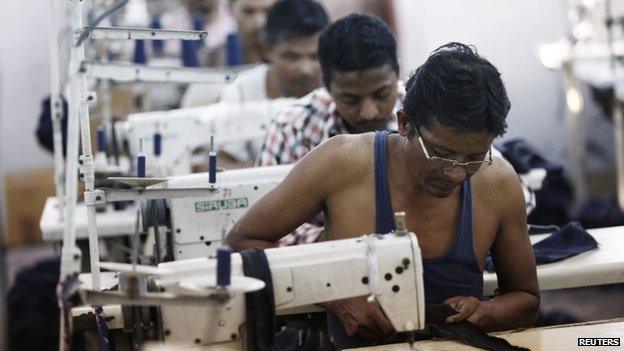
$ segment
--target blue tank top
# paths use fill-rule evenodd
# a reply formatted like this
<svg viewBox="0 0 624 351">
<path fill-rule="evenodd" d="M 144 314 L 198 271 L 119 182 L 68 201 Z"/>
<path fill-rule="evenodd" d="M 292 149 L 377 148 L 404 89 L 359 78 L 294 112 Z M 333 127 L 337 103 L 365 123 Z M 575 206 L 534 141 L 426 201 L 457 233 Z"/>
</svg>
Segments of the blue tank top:
<svg viewBox="0 0 624 351">
<path fill-rule="evenodd" d="M 433 304 L 442 303 L 447 299 L 454 296 L 473 296 L 481 300 L 483 289 L 483 274 L 478 265 L 473 245 L 473 230 L 471 184 L 469 178 L 462 183 L 462 206 L 459 227 L 452 246 L 447 252 L 438 257 L 430 259 L 423 259 L 423 267 L 425 300 L 426 304 Z M 394 225 L 393 212 L 390 196 L 387 168 L 388 159 L 387 148 L 388 132 L 376 132 L 374 143 L 375 183 L 376 233 L 384 234 L 389 233 L 395 229 Z M 371 342 L 361 339 L 349 338 L 337 317 L 328 313 L 328 328 L 329 334 L 336 345 L 341 348 L 370 346 Z"/>
</svg>

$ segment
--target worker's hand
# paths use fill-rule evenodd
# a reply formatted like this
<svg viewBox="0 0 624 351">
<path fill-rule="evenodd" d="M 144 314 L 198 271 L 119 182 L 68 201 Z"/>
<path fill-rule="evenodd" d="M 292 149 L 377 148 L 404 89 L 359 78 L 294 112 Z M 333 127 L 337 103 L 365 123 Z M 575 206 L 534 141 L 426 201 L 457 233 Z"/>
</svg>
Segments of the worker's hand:
<svg viewBox="0 0 624 351">
<path fill-rule="evenodd" d="M 334 313 L 341 321 L 349 337 L 361 337 L 373 341 L 383 341 L 394 334 L 394 330 L 390 323 L 376 302 L 368 302 L 366 297 L 362 296 L 332 302 L 330 312 Z"/>
<path fill-rule="evenodd" d="M 450 305 L 459 312 L 455 315 L 449 316 L 446 320 L 447 323 L 454 323 L 466 320 L 482 328 L 483 328 L 487 325 L 492 325 L 492 315 L 489 310 L 490 307 L 487 301 L 481 301 L 474 297 L 455 296 L 446 300 L 445 303 Z"/>
</svg>

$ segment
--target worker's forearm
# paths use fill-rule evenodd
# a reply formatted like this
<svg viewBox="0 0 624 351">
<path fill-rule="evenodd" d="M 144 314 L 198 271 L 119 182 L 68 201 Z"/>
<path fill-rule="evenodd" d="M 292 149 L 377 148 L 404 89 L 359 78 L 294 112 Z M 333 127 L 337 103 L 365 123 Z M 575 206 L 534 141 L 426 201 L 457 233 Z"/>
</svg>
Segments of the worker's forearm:
<svg viewBox="0 0 624 351">
<path fill-rule="evenodd" d="M 538 316 L 540 300 L 538 296 L 525 292 L 517 291 L 501 295 L 489 301 L 481 302 L 487 306 L 488 318 L 484 318 L 483 328 L 488 331 L 506 330 L 515 329 L 521 327 L 531 327 L 536 321 Z"/>
<path fill-rule="evenodd" d="M 242 251 L 248 249 L 255 248 L 264 249 L 273 248 L 277 246 L 277 244 L 273 242 L 259 239 L 251 239 L 253 238 L 245 239 L 232 239 L 228 238 L 227 243 L 233 251 L 237 252 Z"/>
</svg>

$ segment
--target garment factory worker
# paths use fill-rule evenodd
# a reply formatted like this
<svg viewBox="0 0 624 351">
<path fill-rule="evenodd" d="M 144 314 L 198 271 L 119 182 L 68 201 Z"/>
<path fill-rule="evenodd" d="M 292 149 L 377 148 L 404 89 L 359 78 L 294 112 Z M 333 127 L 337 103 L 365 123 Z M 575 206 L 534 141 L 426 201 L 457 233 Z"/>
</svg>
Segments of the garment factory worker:
<svg viewBox="0 0 624 351">
<path fill-rule="evenodd" d="M 288 97 L 301 97 L 319 86 L 321 76 L 317 56 L 318 37 L 329 21 L 327 14 L 321 4 L 312 0 L 282 0 L 274 4 L 269 11 L 267 23 L 263 31 L 263 37 L 268 45 L 268 61 L 258 64 L 239 73 L 236 80 L 220 88 L 218 100 L 230 103 L 240 103 Z M 190 85 L 186 92 L 182 102 L 182 107 L 205 106 L 214 102 L 215 85 L 195 83 Z M 253 147 L 252 164 L 259 151 L 262 142 Z M 241 158 L 242 154 L 235 158 Z"/>
<path fill-rule="evenodd" d="M 264 39 L 268 46 L 268 62 L 242 72 L 234 81 L 223 89 L 220 100 L 233 103 L 240 102 L 273 99 L 284 97 L 302 97 L 321 85 L 321 73 L 317 55 L 318 39 L 322 31 L 329 22 L 328 16 L 321 4 L 313 0 L 280 0 L 273 5 L 269 11 L 264 33 Z"/>
<path fill-rule="evenodd" d="M 295 98 L 303 96 L 320 86 L 321 74 L 317 54 L 318 39 L 322 31 L 329 23 L 329 19 L 322 5 L 313 0 L 279 0 L 269 11 L 268 18 L 264 31 L 264 36 L 269 48 L 268 56 L 269 62 L 260 64 L 239 74 L 233 82 L 224 87 L 221 93 L 220 101 L 233 104 L 290 97 Z M 262 144 L 262 140 L 248 142 L 243 145 L 233 145 L 226 147 L 220 156 L 222 164 L 227 164 L 231 168 L 240 165 L 252 166 L 258 155 Z M 190 87 L 187 95 L 194 90 Z"/>
<path fill-rule="evenodd" d="M 457 43 L 450 43 L 437 49 L 407 82 L 404 106 L 398 113 L 398 134 L 382 132 L 335 136 L 313 150 L 298 162 L 285 180 L 252 207 L 232 229 L 227 238 L 228 244 L 236 250 L 274 247 L 279 239 L 319 212 L 325 215 L 325 235 L 331 240 L 357 237 L 369 233 L 387 233 L 393 230 L 393 211 L 406 211 L 407 228 L 417 235 L 423 258 L 425 300 L 426 304 L 449 303 L 459 312 L 446 320 L 450 323 L 467 320 L 488 331 L 531 326 L 536 320 L 540 301 L 534 257 L 527 231 L 524 199 L 517 175 L 509 164 L 491 153 L 492 140 L 506 132 L 506 117 L 510 108 L 510 103 L 498 70 L 472 47 Z M 376 303 L 367 303 L 366 297 L 357 297 L 324 304 L 328 314 L 328 327 L 331 338 L 340 347 L 362 346 L 381 341 L 393 334 L 392 327 Z M 483 299 L 483 270 L 488 251 L 492 256 L 498 278 L 499 294 L 488 301 Z"/>
<path fill-rule="evenodd" d="M 265 61 L 267 58 L 267 46 L 262 36 L 262 33 L 266 23 L 269 10 L 275 2 L 275 0 L 229 0 L 229 9 L 236 22 L 242 45 L 244 57 L 244 62 L 248 64 Z"/>
<path fill-rule="evenodd" d="M 227 43 L 225 48 L 216 52 L 223 52 L 223 62 L 218 66 L 226 66 L 226 63 L 237 66 L 241 64 L 260 64 L 268 60 L 267 47 L 263 37 L 263 33 L 269 10 L 276 1 L 272 0 L 225 0 L 227 4 L 227 13 L 233 18 L 234 26 L 226 36 L 231 39 L 232 35 L 239 40 L 232 43 Z M 196 83 L 188 86 L 180 103 L 181 108 L 204 106 L 211 104 L 219 100 L 223 89 L 227 85 L 206 84 Z M 236 56 L 235 62 L 230 62 L 233 58 L 226 57 L 232 54 Z M 211 35 L 209 31 L 208 38 Z"/>
<path fill-rule="evenodd" d="M 404 89 L 398 79 L 399 69 L 395 37 L 385 23 L 372 15 L 351 14 L 331 24 L 320 37 L 318 52 L 324 86 L 315 90 L 306 96 L 296 101 L 294 105 L 281 110 L 267 128 L 267 134 L 258 161 L 258 165 L 265 166 L 294 163 L 315 147 L 332 136 L 343 134 L 351 134 L 381 130 L 396 130 L 395 111 L 401 104 Z M 317 240 L 323 231 L 322 220 L 317 219 L 300 227 L 292 234 L 281 241 L 282 245 L 308 243 Z"/>
</svg>

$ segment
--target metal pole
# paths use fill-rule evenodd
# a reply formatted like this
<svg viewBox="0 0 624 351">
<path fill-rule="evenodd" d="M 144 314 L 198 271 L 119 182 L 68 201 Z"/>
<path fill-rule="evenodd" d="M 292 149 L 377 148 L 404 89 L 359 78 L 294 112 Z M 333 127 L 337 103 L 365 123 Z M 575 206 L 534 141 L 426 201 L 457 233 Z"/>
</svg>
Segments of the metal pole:
<svg viewBox="0 0 624 351">
<path fill-rule="evenodd" d="M 80 58 L 78 52 L 79 48 L 73 44 L 79 35 L 79 31 L 82 21 L 82 0 L 76 0 L 72 2 L 73 9 L 72 12 L 72 42 L 70 56 L 69 75 L 70 73 L 70 90 L 68 110 L 67 151 L 65 186 L 66 193 L 65 198 L 64 235 L 61 262 L 61 280 L 70 275 L 79 271 L 73 256 L 77 253 L 75 242 L 75 224 L 74 215 L 77 199 L 78 153 L 79 141 L 78 136 L 79 132 L 80 112 L 80 103 L 81 93 L 78 79 L 80 62 Z"/>
<path fill-rule="evenodd" d="M 621 101 L 624 101 L 624 88 L 621 83 L 616 83 L 615 88 L 615 95 L 613 101 L 613 116 L 615 131 L 615 144 L 617 180 L 617 193 L 618 203 L 621 210 L 624 211 L 624 115 Z"/>
<path fill-rule="evenodd" d="M 622 105 L 622 101 L 624 101 L 624 86 L 616 78 L 614 81 L 614 91 L 612 111 L 613 117 L 615 141 L 617 194 L 618 203 L 621 210 L 624 211 L 624 113 Z M 611 0 L 605 1 L 607 19 L 606 20 L 610 67 L 614 77 L 617 77 L 618 71 L 618 65 L 613 46 L 614 37 L 613 32 L 613 22 Z"/>
<path fill-rule="evenodd" d="M 5 296 L 7 296 L 6 275 L 6 253 L 5 251 L 6 229 L 5 200 L 4 173 L 2 158 L 2 149 L 0 144 L 0 294 L 2 294 L 2 298 L 0 298 L 0 351 L 6 350 L 8 345 L 8 328 L 6 316 L 6 309 Z M 3 87 L 0 85 L 0 94 Z M 2 117 L 0 114 L 0 120 Z"/>
<path fill-rule="evenodd" d="M 79 102 L 79 127 L 81 136 L 82 154 L 79 158 L 81 177 L 85 185 L 85 194 L 95 191 L 95 170 L 91 144 L 90 132 L 89 109 L 88 104 L 95 99 L 95 92 L 87 92 L 87 79 L 85 74 L 78 67 L 74 73 L 75 84 L 77 85 L 78 100 L 73 102 Z M 94 290 L 100 290 L 99 251 L 95 204 L 87 203 L 87 219 L 89 236 L 89 242 L 90 264 L 92 279 L 92 285 Z M 74 34 L 77 40 L 82 32 L 83 28 L 82 8 L 83 0 L 74 0 L 75 11 L 74 22 Z M 85 59 L 85 41 L 81 41 L 77 48 L 74 41 L 75 56 L 79 67 Z"/>
<path fill-rule="evenodd" d="M 80 258 L 76 245 L 75 220 L 74 215 L 77 201 L 78 145 L 80 98 L 81 94 L 77 79 L 80 61 L 75 41 L 79 35 L 78 31 L 82 21 L 82 0 L 74 0 L 72 12 L 72 40 L 69 70 L 70 80 L 69 84 L 70 90 L 68 109 L 67 154 L 65 185 L 65 197 L 63 243 L 61 255 L 60 274 L 60 281 L 62 282 L 79 271 L 79 262 L 76 257 Z M 60 320 L 60 334 L 59 351 L 65 351 L 65 311 L 61 301 L 59 306 L 60 310 L 59 316 Z"/>
<path fill-rule="evenodd" d="M 107 156 L 106 161 L 109 162 L 108 157 L 110 154 L 108 145 L 112 145 L 113 141 L 112 139 L 113 119 L 112 111 L 111 106 L 111 81 L 108 79 L 103 79 L 99 81 L 99 89 L 101 98 L 102 108 L 103 125 L 105 129 L 106 137 L 106 150 L 99 150 L 105 152 Z M 102 59 L 105 63 L 108 59 L 105 54 Z"/>
<path fill-rule="evenodd" d="M 85 184 L 85 193 L 93 192 L 94 188 L 94 167 L 91 149 L 88 103 L 94 99 L 94 94 L 86 91 L 87 84 L 85 75 L 81 71 L 80 67 L 84 57 L 84 42 L 76 45 L 83 29 L 83 0 L 74 0 L 72 21 L 73 39 L 70 61 L 70 88 L 71 88 L 69 109 L 67 159 L 65 228 L 61 267 L 62 278 L 78 271 L 74 256 L 76 254 L 74 213 L 77 201 L 77 182 L 78 164 L 81 163 L 81 176 Z M 100 278 L 98 265 L 99 261 L 99 249 L 96 229 L 95 206 L 87 206 L 87 214 L 89 234 L 89 246 L 91 262 L 92 283 L 94 289 L 100 289 Z M 78 161 L 78 143 L 79 133 L 82 137 L 82 144 L 83 154 Z"/>
<path fill-rule="evenodd" d="M 573 71 L 573 63 L 569 61 L 563 64 L 565 81 L 566 117 L 566 121 L 568 141 L 568 147 L 570 158 L 570 170 L 572 181 L 574 185 L 574 201 L 573 208 L 577 209 L 587 196 L 587 186 L 584 168 L 585 152 L 585 143 L 582 125 L 582 120 L 583 104 L 582 95 Z"/>
<path fill-rule="evenodd" d="M 624 210 L 624 114 L 621 102 L 624 98 L 624 88 L 618 80 L 614 78 L 614 91 L 612 111 L 613 121 L 614 125 L 616 168 L 617 196 L 620 209 Z M 607 0 L 605 4 L 607 35 L 607 40 L 609 56 L 609 61 L 610 67 L 613 77 L 617 77 L 618 71 L 618 65 L 613 46 L 614 37 L 613 32 L 614 21 L 612 11 L 611 1 Z"/>
<path fill-rule="evenodd" d="M 56 197 L 58 201 L 58 208 L 62 220 L 64 209 L 64 190 L 63 186 L 64 176 L 63 140 L 62 139 L 61 120 L 63 116 L 60 81 L 59 43 L 58 38 L 58 5 L 56 0 L 50 0 L 49 29 L 49 47 L 51 96 L 50 94 L 50 107 L 52 124 L 53 136 L 54 172 L 54 179 L 56 191 Z"/>
</svg>

